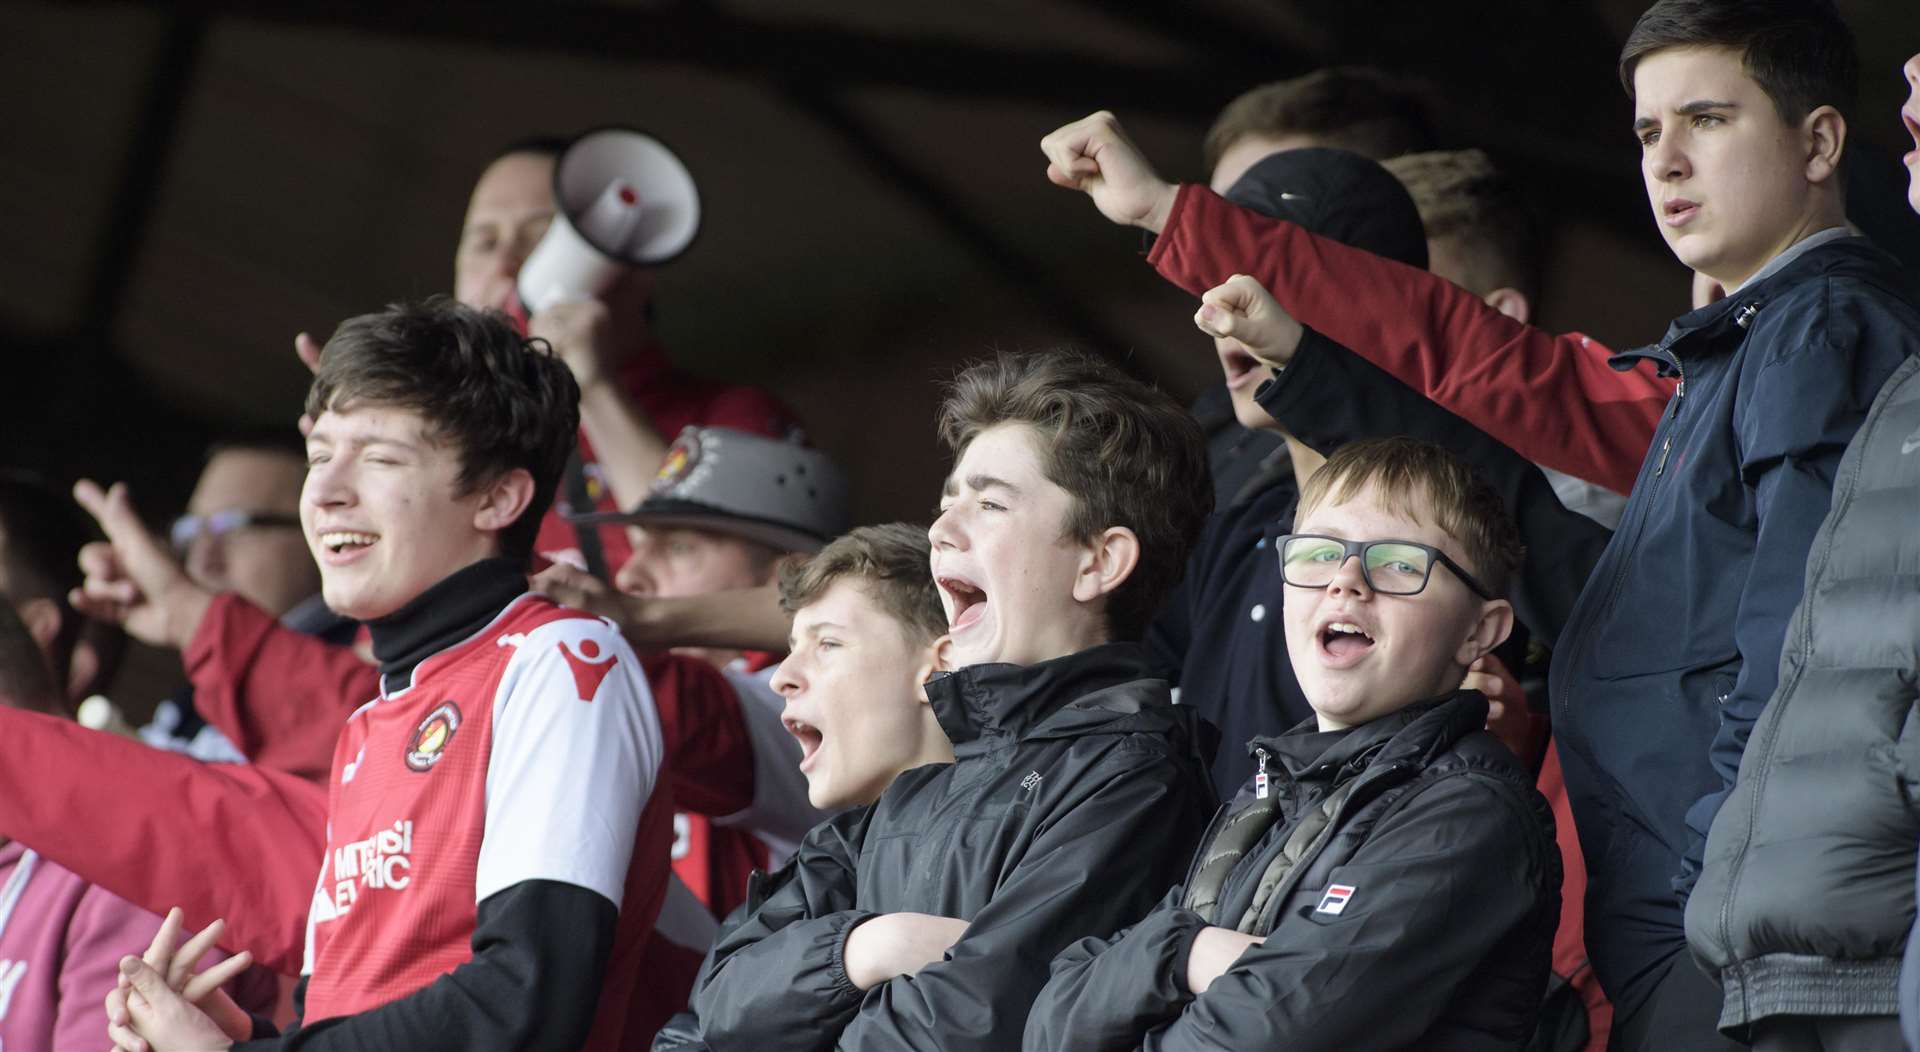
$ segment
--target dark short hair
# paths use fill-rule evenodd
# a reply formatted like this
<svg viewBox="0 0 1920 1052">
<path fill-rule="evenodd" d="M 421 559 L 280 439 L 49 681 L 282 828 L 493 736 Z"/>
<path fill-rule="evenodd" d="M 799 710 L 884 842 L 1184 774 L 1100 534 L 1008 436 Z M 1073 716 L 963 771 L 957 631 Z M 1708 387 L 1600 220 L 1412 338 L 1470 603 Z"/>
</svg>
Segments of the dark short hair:
<svg viewBox="0 0 1920 1052">
<path fill-rule="evenodd" d="M 907 639 L 926 644 L 946 633 L 948 624 L 930 568 L 930 544 L 926 530 L 903 522 L 854 528 L 803 562 L 787 563 L 779 576 L 780 605 L 789 615 L 817 601 L 837 580 L 853 580 L 898 623 Z"/>
<path fill-rule="evenodd" d="M 368 404 L 414 410 L 428 420 L 430 441 L 451 442 L 460 456 L 459 492 L 466 495 L 516 469 L 526 469 L 534 479 L 534 498 L 521 517 L 500 532 L 502 554 L 523 562 L 530 560 L 534 540 L 577 439 L 579 389 L 571 373 L 543 340 L 522 338 L 504 313 L 472 309 L 442 295 L 418 303 L 399 304 L 345 321 L 326 344 L 304 408 L 310 417 Z"/>
<path fill-rule="evenodd" d="M 1461 545 L 1463 561 L 1494 596 L 1504 596 L 1526 553 L 1517 528 L 1498 493 L 1455 454 L 1437 445 L 1403 436 L 1355 441 L 1342 446 L 1302 485 L 1295 517 L 1302 522 L 1309 511 L 1325 502 L 1345 503 L 1372 483 L 1388 512 L 1417 523 L 1432 522 Z"/>
<path fill-rule="evenodd" d="M 940 437 L 957 458 L 982 431 L 1008 422 L 1029 425 L 1038 433 L 1042 473 L 1072 498 L 1064 532 L 1076 542 L 1089 542 L 1108 527 L 1126 527 L 1138 537 L 1141 550 L 1138 565 L 1110 598 L 1107 607 L 1108 631 L 1114 639 L 1137 639 L 1167 593 L 1184 574 L 1189 552 L 1214 503 L 1202 432 L 1192 417 L 1168 395 L 1118 371 L 1113 365 L 1077 351 L 1052 351 L 1025 355 L 1004 354 L 968 367 L 949 382 L 940 417 Z"/>
<path fill-rule="evenodd" d="M 1845 114 L 1852 108 L 1858 77 L 1858 60 L 1852 35 L 1831 0 L 1659 0 L 1639 17 L 1622 50 L 1619 63 L 1621 81 L 1630 99 L 1635 96 L 1634 73 L 1640 61 L 1654 52 L 1677 47 L 1719 47 L 1739 52 L 1745 70 L 1762 88 L 1785 123 L 1795 124 L 1820 105 L 1831 105 Z"/>
<path fill-rule="evenodd" d="M 1541 267 L 1541 240 L 1538 223 L 1518 185 L 1480 149 L 1411 153 L 1385 162 L 1385 167 L 1401 181 L 1415 202 L 1428 240 L 1451 242 L 1465 259 L 1469 271 L 1460 275 L 1448 275 L 1477 295 L 1485 295 L 1500 287 L 1514 287 L 1531 298 L 1538 294 Z"/>
<path fill-rule="evenodd" d="M 1240 95 L 1223 108 L 1204 138 L 1205 166 L 1210 173 L 1234 142 L 1247 135 L 1309 135 L 1320 145 L 1350 150 L 1380 161 L 1404 153 L 1433 148 L 1433 135 L 1426 108 L 1415 88 L 1402 78 L 1371 67 L 1345 66 L 1321 69 L 1296 78 L 1262 85 Z"/>
</svg>

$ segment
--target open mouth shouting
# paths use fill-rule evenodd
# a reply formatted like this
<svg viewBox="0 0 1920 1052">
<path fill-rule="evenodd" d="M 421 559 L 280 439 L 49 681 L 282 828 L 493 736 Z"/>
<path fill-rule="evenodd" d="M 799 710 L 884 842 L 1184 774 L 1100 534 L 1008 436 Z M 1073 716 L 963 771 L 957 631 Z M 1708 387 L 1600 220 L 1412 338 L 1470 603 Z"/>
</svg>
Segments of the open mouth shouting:
<svg viewBox="0 0 1920 1052">
<path fill-rule="evenodd" d="M 949 628 L 957 634 L 979 622 L 986 612 L 988 601 L 987 593 L 976 584 L 962 577 L 951 575 L 941 575 L 936 578 L 936 583 L 949 603 Z"/>
<path fill-rule="evenodd" d="M 1335 668 L 1348 668 L 1358 663 L 1376 644 L 1375 635 L 1352 620 L 1336 618 L 1322 623 L 1314 634 L 1315 643 L 1324 663 Z"/>
<path fill-rule="evenodd" d="M 809 773 L 824 744 L 824 735 L 816 726 L 790 715 L 782 714 L 782 724 L 801 746 L 803 756 L 799 768 L 803 774 Z"/>
</svg>

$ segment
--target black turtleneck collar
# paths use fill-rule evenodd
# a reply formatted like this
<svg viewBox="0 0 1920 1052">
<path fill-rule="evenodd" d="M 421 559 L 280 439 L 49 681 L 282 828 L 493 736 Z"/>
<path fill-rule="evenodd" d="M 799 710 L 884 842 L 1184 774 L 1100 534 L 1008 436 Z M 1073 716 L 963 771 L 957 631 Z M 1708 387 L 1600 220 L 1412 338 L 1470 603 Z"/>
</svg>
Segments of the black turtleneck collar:
<svg viewBox="0 0 1920 1052">
<path fill-rule="evenodd" d="M 498 615 L 504 607 L 527 590 L 527 578 L 521 566 L 504 556 L 480 560 L 440 580 L 394 613 L 366 623 L 380 671 L 383 692 L 403 687 L 420 661 L 475 634 Z"/>
<path fill-rule="evenodd" d="M 1376 761 L 1381 750 L 1408 753 L 1394 759 L 1425 760 L 1444 750 L 1463 735 L 1486 725 L 1487 702 L 1479 692 L 1463 690 L 1439 699 L 1415 703 L 1355 727 L 1331 731 L 1317 731 L 1312 719 L 1277 737 L 1255 739 L 1247 748 L 1268 750 L 1295 778 L 1324 777 L 1337 780 L 1343 768 L 1366 766 Z M 1420 723 L 1419 731 L 1402 737 L 1403 732 Z"/>
<path fill-rule="evenodd" d="M 1073 654 L 1028 665 L 996 663 L 974 665 L 933 677 L 926 685 L 927 695 L 944 732 L 957 748 L 979 737 L 1018 737 L 1066 705 L 1087 695 L 1127 682 L 1150 677 L 1145 652 L 1135 643 L 1110 643 L 1091 647 Z"/>
</svg>

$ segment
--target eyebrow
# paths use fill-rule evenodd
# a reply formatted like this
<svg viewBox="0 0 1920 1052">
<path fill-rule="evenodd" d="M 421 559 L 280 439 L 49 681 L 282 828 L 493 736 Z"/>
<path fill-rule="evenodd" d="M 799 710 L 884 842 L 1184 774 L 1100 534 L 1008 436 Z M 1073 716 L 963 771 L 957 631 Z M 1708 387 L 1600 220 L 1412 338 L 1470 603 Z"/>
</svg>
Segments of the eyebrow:
<svg viewBox="0 0 1920 1052">
<path fill-rule="evenodd" d="M 1022 492 L 1019 487 L 1008 481 L 997 477 L 980 474 L 966 476 L 965 483 L 967 487 L 977 492 L 997 488 L 1005 491 L 1011 495 L 1018 496 Z M 949 476 L 943 487 L 943 496 L 952 497 L 956 495 L 959 487 L 956 479 Z"/>
<path fill-rule="evenodd" d="M 812 622 L 799 632 L 790 632 L 788 639 L 788 651 L 795 649 L 795 644 L 801 637 L 815 637 L 828 630 L 846 631 L 843 625 L 829 621 Z"/>
<path fill-rule="evenodd" d="M 1730 101 L 1701 99 L 1688 102 L 1678 107 L 1673 111 L 1676 116 L 1684 117 L 1714 110 L 1738 109 L 1740 104 Z M 1642 117 L 1633 122 L 1632 128 L 1635 133 L 1657 125 L 1660 121 L 1656 117 Z"/>
</svg>

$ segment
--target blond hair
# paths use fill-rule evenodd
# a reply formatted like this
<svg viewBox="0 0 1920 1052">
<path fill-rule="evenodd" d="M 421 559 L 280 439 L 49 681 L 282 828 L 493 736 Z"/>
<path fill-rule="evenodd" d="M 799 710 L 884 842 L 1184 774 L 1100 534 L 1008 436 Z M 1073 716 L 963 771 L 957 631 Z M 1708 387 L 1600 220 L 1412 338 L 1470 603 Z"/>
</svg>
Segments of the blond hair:
<svg viewBox="0 0 1920 1052">
<path fill-rule="evenodd" d="M 1385 511 L 1418 524 L 1431 521 L 1462 546 L 1459 557 L 1494 596 L 1505 596 L 1512 576 L 1520 568 L 1525 552 L 1516 526 L 1499 495 L 1454 454 L 1432 443 L 1401 437 L 1355 441 L 1339 448 L 1301 489 L 1295 521 L 1305 521 L 1308 512 L 1323 503 L 1346 503 L 1371 485 Z"/>
</svg>

